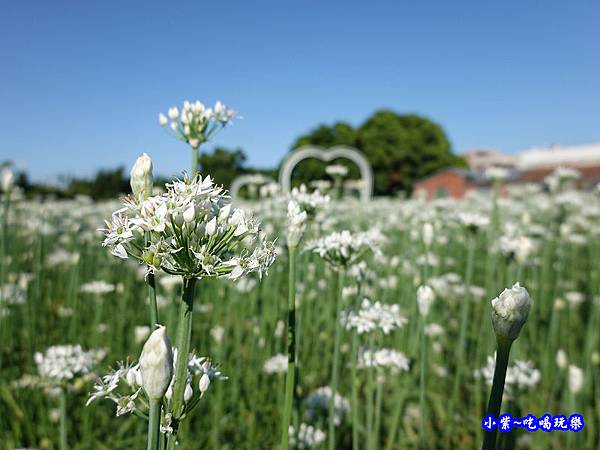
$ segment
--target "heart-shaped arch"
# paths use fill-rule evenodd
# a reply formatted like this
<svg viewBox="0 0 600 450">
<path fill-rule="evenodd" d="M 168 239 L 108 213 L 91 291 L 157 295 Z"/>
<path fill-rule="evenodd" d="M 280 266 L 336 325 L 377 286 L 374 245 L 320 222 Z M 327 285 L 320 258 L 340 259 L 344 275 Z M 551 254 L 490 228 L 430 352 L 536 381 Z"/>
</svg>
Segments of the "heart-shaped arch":
<svg viewBox="0 0 600 450">
<path fill-rule="evenodd" d="M 361 175 L 361 200 L 366 202 L 371 198 L 373 189 L 373 176 L 371 167 L 369 163 L 362 153 L 356 149 L 344 146 L 335 146 L 328 149 L 324 149 L 316 146 L 304 146 L 293 151 L 284 161 L 279 173 L 279 182 L 283 192 L 289 192 L 291 188 L 291 179 L 292 173 L 297 164 L 305 159 L 314 158 L 327 162 L 340 158 L 345 158 L 354 162 L 359 168 Z"/>
</svg>

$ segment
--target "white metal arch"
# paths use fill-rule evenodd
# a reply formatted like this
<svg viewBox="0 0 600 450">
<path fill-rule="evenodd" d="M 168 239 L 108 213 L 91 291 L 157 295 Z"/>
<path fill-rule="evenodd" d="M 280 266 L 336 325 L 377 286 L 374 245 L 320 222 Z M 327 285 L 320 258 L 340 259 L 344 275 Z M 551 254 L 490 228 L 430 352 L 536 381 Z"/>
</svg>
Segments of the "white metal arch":
<svg viewBox="0 0 600 450">
<path fill-rule="evenodd" d="M 362 201 L 367 201 L 371 198 L 373 189 L 373 176 L 371 167 L 369 163 L 362 153 L 356 149 L 344 146 L 335 146 L 326 150 L 320 147 L 314 146 L 304 146 L 293 151 L 284 161 L 279 173 L 279 182 L 283 192 L 289 192 L 291 189 L 291 179 L 292 173 L 297 164 L 302 161 L 309 158 L 316 158 L 326 162 L 339 158 L 351 159 L 359 168 L 361 175 L 361 181 L 362 183 L 360 196 Z"/>
<path fill-rule="evenodd" d="M 233 199 L 237 198 L 237 196 L 241 188 L 249 184 L 254 184 L 258 185 L 260 184 L 277 183 L 272 178 L 262 174 L 248 174 L 246 175 L 241 175 L 235 178 L 232 183 L 230 187 L 230 194 Z"/>
</svg>

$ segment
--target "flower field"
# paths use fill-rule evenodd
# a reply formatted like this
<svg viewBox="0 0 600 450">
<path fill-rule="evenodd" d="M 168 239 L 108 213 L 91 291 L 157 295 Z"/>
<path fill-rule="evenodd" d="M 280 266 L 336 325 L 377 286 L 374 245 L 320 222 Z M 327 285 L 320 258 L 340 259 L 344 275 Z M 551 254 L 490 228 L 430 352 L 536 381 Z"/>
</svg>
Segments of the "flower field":
<svg viewBox="0 0 600 450">
<path fill-rule="evenodd" d="M 546 190 L 526 185 L 503 197 L 498 190 L 471 193 L 461 200 L 374 199 L 367 204 L 329 192 L 296 189 L 289 194 L 273 193 L 252 201 L 233 200 L 205 174 L 185 176 L 153 191 L 150 158 L 145 155 L 132 169 L 132 197 L 97 203 L 85 198 L 43 202 L 26 200 L 6 189 L 3 196 L 0 292 L 0 448 L 79 449 L 375 449 L 461 449 L 494 448 L 481 424 L 486 414 L 497 409 L 514 417 L 581 414 L 586 426 L 577 431 L 533 432 L 517 427 L 493 436 L 498 448 L 597 449 L 600 445 L 600 199 L 595 193 L 573 190 L 571 171 L 557 171 Z M 173 110 L 159 119 L 192 147 L 193 168 L 197 167 L 199 145 L 235 115 L 219 102 L 212 117 L 189 105 L 190 120 Z"/>
</svg>

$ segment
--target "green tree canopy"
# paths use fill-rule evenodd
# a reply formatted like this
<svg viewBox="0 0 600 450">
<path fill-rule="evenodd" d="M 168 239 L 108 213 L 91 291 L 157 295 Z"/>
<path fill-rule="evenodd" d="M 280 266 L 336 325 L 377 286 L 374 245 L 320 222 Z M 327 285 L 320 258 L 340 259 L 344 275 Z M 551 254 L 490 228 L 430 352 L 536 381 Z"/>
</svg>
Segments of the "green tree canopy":
<svg viewBox="0 0 600 450">
<path fill-rule="evenodd" d="M 451 153 L 451 145 L 441 126 L 427 118 L 413 114 L 398 114 L 386 109 L 375 113 L 356 129 L 343 122 L 336 123 L 332 126 L 321 125 L 295 141 L 293 148 L 311 144 L 326 148 L 336 145 L 349 145 L 361 150 L 370 162 L 374 173 L 376 194 L 391 194 L 401 190 L 410 191 L 415 181 L 442 168 L 452 166 L 465 167 L 465 161 Z M 293 176 L 303 182 L 324 176 L 324 166 L 322 162 L 309 160 L 300 164 Z"/>
<path fill-rule="evenodd" d="M 221 147 L 216 147 L 212 153 L 202 153 L 200 156 L 200 171 L 203 175 L 210 174 L 215 183 L 223 185 L 228 188 L 236 177 L 246 172 L 246 170 L 244 166 L 247 158 L 244 152 L 240 149 L 233 150 L 231 151 Z"/>
</svg>

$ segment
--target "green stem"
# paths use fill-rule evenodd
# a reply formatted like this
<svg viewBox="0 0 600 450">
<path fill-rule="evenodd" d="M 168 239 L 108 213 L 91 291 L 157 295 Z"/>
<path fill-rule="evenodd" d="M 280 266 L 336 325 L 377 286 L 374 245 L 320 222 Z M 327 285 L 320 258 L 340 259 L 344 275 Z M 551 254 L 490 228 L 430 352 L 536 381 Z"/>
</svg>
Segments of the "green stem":
<svg viewBox="0 0 600 450">
<path fill-rule="evenodd" d="M 158 313 L 156 297 L 156 292 L 155 277 L 154 272 L 148 271 L 146 278 L 146 283 L 148 287 L 148 299 L 150 315 L 150 329 L 152 333 L 158 323 Z M 145 246 L 147 246 L 150 241 L 150 233 L 146 231 L 145 236 Z"/>
<path fill-rule="evenodd" d="M 67 437 L 67 424 L 66 405 L 67 401 L 66 396 L 66 392 L 63 390 L 61 390 L 59 401 L 60 422 L 59 425 L 59 446 L 60 450 L 68 450 Z"/>
<path fill-rule="evenodd" d="M 492 388 L 488 404 L 486 415 L 491 414 L 497 419 L 500 414 L 506 374 L 508 365 L 510 349 L 513 341 L 497 340 L 497 350 L 495 368 Z M 482 450 L 495 450 L 496 441 L 498 429 L 496 428 L 490 432 L 485 432 Z"/>
<path fill-rule="evenodd" d="M 421 320 L 422 325 L 421 328 L 421 356 L 420 379 L 420 393 L 419 397 L 420 411 L 419 434 L 419 440 L 421 448 L 425 448 L 425 421 L 426 413 L 425 390 L 426 370 L 427 366 L 426 362 L 427 352 L 426 342 L 425 325 L 425 321 L 423 317 Z"/>
<path fill-rule="evenodd" d="M 461 313 L 461 321 L 458 342 L 458 352 L 456 362 L 456 370 L 451 400 L 449 403 L 449 411 L 450 425 L 454 421 L 454 410 L 458 396 L 461 378 L 464 367 L 465 345 L 467 330 L 467 325 L 469 320 L 471 297 L 471 288 L 474 264 L 475 244 L 475 239 L 471 232 L 468 236 L 468 244 L 467 263 L 465 279 L 465 296 L 462 302 Z M 452 424 L 450 428 L 453 429 Z"/>
<path fill-rule="evenodd" d="M 198 147 L 192 147 L 192 170 L 191 175 L 192 179 L 198 172 L 198 170 L 199 154 Z"/>
<path fill-rule="evenodd" d="M 366 368 L 367 373 L 366 414 L 366 433 L 367 437 L 366 442 L 366 448 L 369 450 L 373 450 L 373 417 L 374 387 L 373 374 L 374 368 L 372 365 Z M 372 336 L 369 340 L 368 352 L 375 352 Z M 371 357 L 372 364 L 374 359 L 375 358 Z"/>
<path fill-rule="evenodd" d="M 338 274 L 338 287 L 336 306 L 336 322 L 335 327 L 334 350 L 331 379 L 331 397 L 329 405 L 329 413 L 328 422 L 329 420 L 328 438 L 329 450 L 335 450 L 335 425 L 334 421 L 335 405 L 335 396 L 337 392 L 338 380 L 339 352 L 341 332 L 340 316 L 341 312 L 342 293 L 344 282 L 344 269 L 340 266 Z"/>
<path fill-rule="evenodd" d="M 357 372 L 358 344 L 358 335 L 355 331 L 352 336 L 352 348 L 351 371 L 351 396 L 352 418 L 352 446 L 353 450 L 359 450 L 359 421 L 358 398 L 358 385 Z"/>
<path fill-rule="evenodd" d="M 161 400 L 157 400 L 149 399 L 149 420 L 148 424 L 147 445 L 147 450 L 159 450 L 159 438 L 160 422 Z"/>
<path fill-rule="evenodd" d="M 383 395 L 383 380 L 377 380 L 376 392 L 375 413 L 374 428 L 373 426 L 374 434 L 374 440 L 375 448 L 379 448 L 379 442 L 381 422 L 381 418 Z"/>
<path fill-rule="evenodd" d="M 191 339 L 192 317 L 193 310 L 194 290 L 196 283 L 196 278 L 184 278 L 183 290 L 179 316 L 176 343 L 178 354 L 174 377 L 175 378 L 171 403 L 171 414 L 175 424 L 173 433 L 168 436 L 167 450 L 173 450 L 176 448 L 177 430 L 184 411 L 184 393 L 186 384 L 187 368 L 187 363 Z"/>
<path fill-rule="evenodd" d="M 295 344 L 296 331 L 295 316 L 295 294 L 296 272 L 296 246 L 288 246 L 289 260 L 288 287 L 288 315 L 287 319 L 288 337 L 288 365 L 286 377 L 284 411 L 282 427 L 281 450 L 287 450 L 289 441 L 288 434 L 293 403 L 296 353 Z"/>
</svg>

